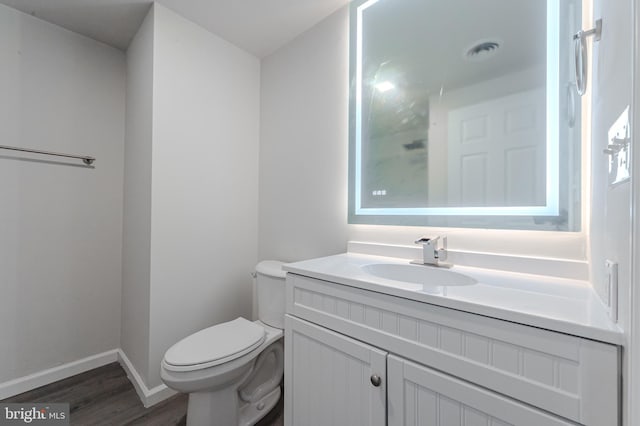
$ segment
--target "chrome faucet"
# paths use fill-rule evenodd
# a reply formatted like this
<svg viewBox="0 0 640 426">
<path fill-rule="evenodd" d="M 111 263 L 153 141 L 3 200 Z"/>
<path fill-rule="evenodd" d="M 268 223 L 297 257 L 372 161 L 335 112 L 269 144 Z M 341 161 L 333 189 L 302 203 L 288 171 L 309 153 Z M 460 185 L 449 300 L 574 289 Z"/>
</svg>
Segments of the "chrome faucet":
<svg viewBox="0 0 640 426">
<path fill-rule="evenodd" d="M 422 244 L 423 248 L 423 260 L 421 264 L 444 267 L 451 267 L 452 265 L 447 263 L 443 263 L 447 258 L 447 236 L 437 236 L 435 237 L 422 237 L 414 242 L 417 244 Z M 442 247 L 439 248 L 438 240 L 442 240 Z M 414 263 L 420 263 L 419 261 Z"/>
</svg>

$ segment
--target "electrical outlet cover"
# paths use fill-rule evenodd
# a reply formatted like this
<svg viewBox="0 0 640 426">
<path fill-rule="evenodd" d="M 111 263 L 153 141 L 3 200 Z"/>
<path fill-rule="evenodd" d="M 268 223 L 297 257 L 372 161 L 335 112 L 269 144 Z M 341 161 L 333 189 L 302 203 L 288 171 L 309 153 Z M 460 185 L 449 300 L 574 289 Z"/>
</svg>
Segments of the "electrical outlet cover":
<svg viewBox="0 0 640 426">
<path fill-rule="evenodd" d="M 608 308 L 610 318 L 616 323 L 618 319 L 618 263 L 606 259 L 605 265 L 606 271 L 606 292 L 605 303 Z"/>
</svg>

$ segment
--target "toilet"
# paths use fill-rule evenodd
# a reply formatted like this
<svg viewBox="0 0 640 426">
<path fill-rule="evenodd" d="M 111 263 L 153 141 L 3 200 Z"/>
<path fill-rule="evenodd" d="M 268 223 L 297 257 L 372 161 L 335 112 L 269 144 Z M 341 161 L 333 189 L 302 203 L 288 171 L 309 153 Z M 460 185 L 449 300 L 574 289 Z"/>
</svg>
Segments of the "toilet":
<svg viewBox="0 0 640 426">
<path fill-rule="evenodd" d="M 253 426 L 276 405 L 281 395 L 280 384 L 283 376 L 284 360 L 283 342 L 285 273 L 281 267 L 283 263 L 276 261 L 262 261 L 256 267 L 256 283 L 258 320 L 253 322 L 241 317 L 231 321 L 213 326 L 197 332 L 178 342 L 168 349 L 161 364 L 161 378 L 168 387 L 180 392 L 189 394 L 187 417 L 187 426 L 215 425 L 220 426 Z"/>
</svg>

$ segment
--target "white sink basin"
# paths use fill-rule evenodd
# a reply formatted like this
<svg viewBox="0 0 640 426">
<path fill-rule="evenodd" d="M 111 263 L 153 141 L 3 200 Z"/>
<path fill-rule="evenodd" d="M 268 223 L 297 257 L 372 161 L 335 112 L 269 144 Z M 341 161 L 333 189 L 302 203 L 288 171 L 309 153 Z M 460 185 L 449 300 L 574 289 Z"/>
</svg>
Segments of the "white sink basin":
<svg viewBox="0 0 640 426">
<path fill-rule="evenodd" d="M 476 280 L 468 276 L 442 268 L 418 265 L 406 264 L 389 264 L 382 263 L 378 264 L 368 264 L 362 266 L 363 271 L 379 278 L 429 286 L 463 286 L 477 284 Z"/>
</svg>

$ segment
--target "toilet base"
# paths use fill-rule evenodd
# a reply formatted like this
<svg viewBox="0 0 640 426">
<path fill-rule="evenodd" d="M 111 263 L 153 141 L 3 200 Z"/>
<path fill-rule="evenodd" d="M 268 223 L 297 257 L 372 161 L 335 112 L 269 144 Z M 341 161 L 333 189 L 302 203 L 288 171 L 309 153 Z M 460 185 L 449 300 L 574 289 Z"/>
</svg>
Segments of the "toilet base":
<svg viewBox="0 0 640 426">
<path fill-rule="evenodd" d="M 271 392 L 263 397 L 260 401 L 253 403 L 244 405 L 240 410 L 239 426 L 253 426 L 274 408 L 278 402 L 281 396 L 281 388 L 279 386 Z"/>
<path fill-rule="evenodd" d="M 195 392 L 189 394 L 187 413 L 187 426 L 202 426 L 206 425 L 225 426 L 234 426 L 238 425 L 238 418 L 237 399 L 234 394 L 224 390 L 213 392 Z"/>
<path fill-rule="evenodd" d="M 279 386 L 256 402 L 250 403 L 245 403 L 238 409 L 237 405 L 238 399 L 231 393 L 222 391 L 218 392 L 198 393 L 193 393 L 189 394 L 187 418 L 187 426 L 199 426 L 211 424 L 217 426 L 253 426 L 272 410 L 278 402 L 281 396 L 281 389 Z M 211 423 L 211 419 L 216 419 Z"/>
</svg>

